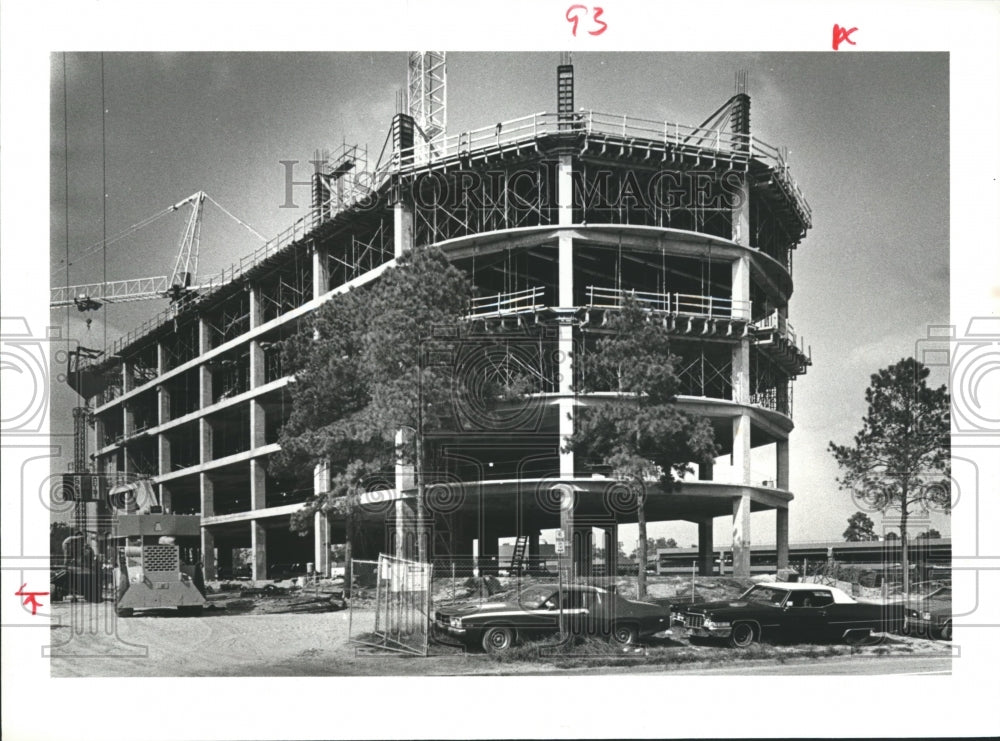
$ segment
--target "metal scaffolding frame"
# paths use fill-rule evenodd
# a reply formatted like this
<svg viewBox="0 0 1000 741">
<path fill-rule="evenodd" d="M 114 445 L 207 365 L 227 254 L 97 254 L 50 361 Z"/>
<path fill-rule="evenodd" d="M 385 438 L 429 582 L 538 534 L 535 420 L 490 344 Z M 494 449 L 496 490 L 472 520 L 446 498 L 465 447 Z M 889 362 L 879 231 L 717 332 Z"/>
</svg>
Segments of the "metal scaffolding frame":
<svg viewBox="0 0 1000 741">
<path fill-rule="evenodd" d="M 327 266 L 328 280 L 326 288 L 331 289 L 342 285 L 391 260 L 395 256 L 394 245 L 393 225 L 390 219 L 383 217 L 378 220 L 377 226 L 365 235 L 354 231 L 338 235 L 324 253 Z"/>
<path fill-rule="evenodd" d="M 413 190 L 415 244 L 424 245 L 478 233 L 522 227 L 554 225 L 557 221 L 554 169 L 554 161 L 539 160 L 532 163 L 523 163 L 516 169 L 506 165 L 501 169 L 482 172 L 474 170 L 459 170 L 447 172 L 436 172 L 431 176 L 419 171 L 407 175 L 403 182 Z"/>
</svg>

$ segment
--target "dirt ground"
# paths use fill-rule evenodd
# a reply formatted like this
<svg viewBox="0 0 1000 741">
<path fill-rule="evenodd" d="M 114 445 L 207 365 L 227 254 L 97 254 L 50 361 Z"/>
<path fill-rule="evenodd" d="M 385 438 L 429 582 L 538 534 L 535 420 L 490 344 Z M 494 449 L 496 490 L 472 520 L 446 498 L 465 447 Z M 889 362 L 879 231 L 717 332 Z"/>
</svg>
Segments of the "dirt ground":
<svg viewBox="0 0 1000 741">
<path fill-rule="evenodd" d="M 114 619 L 111 603 L 93 605 L 65 602 L 52 605 L 52 677 L 121 676 L 224 676 L 475 675 L 605 673 L 710 669 L 732 666 L 735 673 L 744 671 L 749 662 L 777 663 L 834 660 L 846 657 L 948 657 L 949 643 L 896 635 L 884 636 L 873 645 L 855 648 L 840 644 L 757 645 L 742 651 L 690 642 L 681 630 L 658 635 L 639 648 L 616 649 L 602 642 L 591 641 L 558 653 L 539 646 L 518 647 L 504 660 L 450 646 L 431 643 L 427 658 L 374 651 L 349 642 L 349 624 L 353 619 L 355 636 L 375 623 L 372 604 L 363 592 L 356 597 L 354 610 L 343 609 L 338 592 L 282 592 L 272 587 L 256 593 L 220 592 L 210 596 L 211 607 L 198 616 L 180 616 L 172 610 L 150 611 L 125 619 Z M 660 578 L 650 583 L 649 600 L 663 602 L 691 596 L 691 581 Z M 435 584 L 435 603 L 487 598 L 482 592 L 458 582 Z M 729 598 L 742 590 L 737 580 L 695 582 L 696 598 Z M 514 585 L 501 579 L 500 590 L 489 599 L 504 599 Z M 634 585 L 625 580 L 618 588 L 627 597 Z"/>
</svg>

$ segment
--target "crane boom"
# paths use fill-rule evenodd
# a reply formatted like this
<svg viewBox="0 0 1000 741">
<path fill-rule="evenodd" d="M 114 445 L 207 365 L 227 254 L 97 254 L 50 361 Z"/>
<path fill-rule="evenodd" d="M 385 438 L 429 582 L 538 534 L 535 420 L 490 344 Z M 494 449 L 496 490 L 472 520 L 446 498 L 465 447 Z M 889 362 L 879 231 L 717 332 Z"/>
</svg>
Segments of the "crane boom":
<svg viewBox="0 0 1000 741">
<path fill-rule="evenodd" d="M 64 287 L 51 288 L 50 307 L 55 308 L 75 305 L 79 308 L 88 302 L 97 303 L 122 303 L 166 296 L 170 285 L 166 276 L 123 280 Z"/>
<path fill-rule="evenodd" d="M 198 287 L 191 284 L 197 273 L 200 243 L 200 235 L 204 202 L 208 196 L 202 190 L 171 206 L 166 212 L 172 212 L 190 204 L 193 208 L 180 242 L 179 249 L 171 277 L 160 276 L 51 288 L 50 307 L 55 308 L 75 305 L 81 312 L 96 310 L 104 303 L 120 303 L 167 297 L 175 301 L 187 292 Z"/>
</svg>

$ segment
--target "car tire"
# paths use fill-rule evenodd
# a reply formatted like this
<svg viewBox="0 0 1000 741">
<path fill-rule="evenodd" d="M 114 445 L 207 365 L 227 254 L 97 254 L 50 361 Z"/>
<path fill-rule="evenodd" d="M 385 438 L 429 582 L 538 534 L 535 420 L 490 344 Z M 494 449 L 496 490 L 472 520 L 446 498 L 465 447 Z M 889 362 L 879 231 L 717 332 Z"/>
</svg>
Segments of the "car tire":
<svg viewBox="0 0 1000 741">
<path fill-rule="evenodd" d="M 746 648 L 753 644 L 757 638 L 757 632 L 752 623 L 744 622 L 739 622 L 733 625 L 728 641 L 730 647 L 737 648 Z"/>
<path fill-rule="evenodd" d="M 845 643 L 852 646 L 859 646 L 868 643 L 872 640 L 872 633 L 870 629 L 855 629 L 847 632 L 844 638 Z"/>
<path fill-rule="evenodd" d="M 947 622 L 940 630 L 939 635 L 942 640 L 948 641 L 952 641 L 952 626 L 951 622 Z"/>
<path fill-rule="evenodd" d="M 500 654 L 507 651 L 513 646 L 514 640 L 514 632 L 511 628 L 505 627 L 490 627 L 485 630 L 482 639 L 482 646 L 485 651 L 490 654 Z"/>
<path fill-rule="evenodd" d="M 627 646 L 634 645 L 638 639 L 638 631 L 636 626 L 628 624 L 620 624 L 613 627 L 610 638 L 612 643 L 619 646 Z"/>
</svg>

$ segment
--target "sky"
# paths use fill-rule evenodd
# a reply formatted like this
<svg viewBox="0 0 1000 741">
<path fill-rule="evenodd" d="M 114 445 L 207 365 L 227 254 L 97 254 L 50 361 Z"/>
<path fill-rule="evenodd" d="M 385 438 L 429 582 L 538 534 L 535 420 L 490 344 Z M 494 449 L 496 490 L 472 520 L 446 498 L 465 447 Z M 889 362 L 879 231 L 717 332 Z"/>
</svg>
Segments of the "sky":
<svg viewBox="0 0 1000 741">
<path fill-rule="evenodd" d="M 860 427 L 870 374 L 915 352 L 930 327 L 949 323 L 949 61 L 947 53 L 575 53 L 576 107 L 691 125 L 700 123 L 732 94 L 735 70 L 748 69 L 753 136 L 788 150 L 792 171 L 813 210 L 813 227 L 794 255 L 794 290 L 788 318 L 812 350 L 813 365 L 794 387 L 794 431 L 791 437 L 791 542 L 839 539 L 857 505 L 836 484 L 837 468 L 826 448 L 830 440 L 846 444 Z M 285 208 L 285 160 L 299 160 L 295 179 L 306 180 L 314 150 L 347 142 L 367 145 L 372 164 L 379 157 L 406 73 L 405 53 L 128 53 L 106 53 L 103 58 L 104 123 L 102 133 L 102 60 L 98 54 L 70 53 L 51 57 L 50 264 L 52 286 L 111 280 L 170 274 L 186 217 L 176 213 L 106 250 L 82 254 L 102 239 L 102 179 L 105 183 L 106 233 L 109 237 L 201 189 L 263 235 L 272 237 L 306 213 L 308 188 L 295 189 L 296 208 Z M 555 108 L 556 52 L 506 54 L 448 53 L 448 130 L 453 133 Z M 84 346 L 99 348 L 165 307 L 165 300 L 113 306 L 93 315 L 89 329 L 76 309 L 53 311 L 51 320 Z M 211 276 L 261 243 L 245 229 L 209 204 L 201 240 L 200 276 Z M 59 383 L 53 387 L 52 436 L 71 435 L 67 410 L 78 403 L 75 394 Z M 697 541 L 693 524 L 652 524 L 650 536 L 674 537 L 683 546 Z M 774 543 L 774 513 L 753 515 L 753 542 Z M 754 479 L 773 479 L 772 457 L 755 460 Z M 722 545 L 731 538 L 728 518 L 716 518 L 715 542 Z M 948 518 L 936 514 L 927 524 L 949 535 Z M 627 552 L 634 546 L 634 527 L 619 531 Z M 947 382 L 945 371 L 935 367 L 930 380 L 935 386 Z"/>
</svg>

